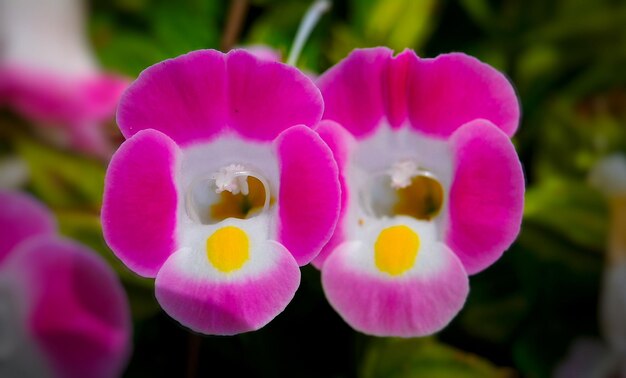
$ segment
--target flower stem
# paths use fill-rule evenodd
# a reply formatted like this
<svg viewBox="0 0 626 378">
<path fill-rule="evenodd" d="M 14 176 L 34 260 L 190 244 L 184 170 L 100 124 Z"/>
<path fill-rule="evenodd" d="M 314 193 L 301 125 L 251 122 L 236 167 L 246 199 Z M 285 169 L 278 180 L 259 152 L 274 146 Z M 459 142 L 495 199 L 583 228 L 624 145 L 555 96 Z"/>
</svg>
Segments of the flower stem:
<svg viewBox="0 0 626 378">
<path fill-rule="evenodd" d="M 225 52 L 233 48 L 237 43 L 249 5 L 248 0 L 232 0 L 228 13 L 227 20 L 224 30 L 221 42 L 221 50 Z"/>
<path fill-rule="evenodd" d="M 331 2 L 328 0 L 317 0 L 308 9 L 299 27 L 291 50 L 287 62 L 288 65 L 295 65 L 305 44 L 313 29 L 319 20 L 322 14 L 329 10 L 331 6 Z"/>
</svg>

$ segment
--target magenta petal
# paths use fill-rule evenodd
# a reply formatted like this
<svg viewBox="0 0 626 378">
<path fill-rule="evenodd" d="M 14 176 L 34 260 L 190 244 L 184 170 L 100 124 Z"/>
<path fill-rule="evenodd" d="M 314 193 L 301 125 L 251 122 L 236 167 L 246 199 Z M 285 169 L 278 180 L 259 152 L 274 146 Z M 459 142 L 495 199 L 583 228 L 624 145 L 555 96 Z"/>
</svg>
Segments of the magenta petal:
<svg viewBox="0 0 626 378">
<path fill-rule="evenodd" d="M 338 124 L 332 121 L 324 120 L 317 126 L 315 130 L 330 148 L 337 163 L 339 174 L 339 181 L 341 190 L 340 213 L 335 229 L 331 238 L 312 262 L 314 266 L 320 269 L 328 255 L 345 239 L 343 221 L 347 210 L 348 198 L 349 194 L 346 185 L 345 170 L 349 160 L 350 151 L 354 142 L 354 138 L 344 129 Z"/>
<path fill-rule="evenodd" d="M 245 137 L 256 140 L 270 141 L 287 128 L 297 124 L 304 124 L 311 127 L 319 121 L 324 106 L 319 91 L 310 80 L 296 69 L 280 63 L 257 58 L 245 50 L 234 50 L 226 55 L 214 50 L 201 50 L 159 63 L 146 69 L 129 88 L 121 100 L 118 115 L 118 123 L 123 134 L 127 138 L 144 129 L 152 128 L 163 132 L 179 144 L 184 145 L 209 140 L 227 128 L 232 128 Z"/>
<path fill-rule="evenodd" d="M 519 104 L 513 88 L 505 76 L 490 66 L 472 57 L 459 53 L 441 55 L 433 59 L 414 60 L 408 76 L 408 115 L 413 127 L 428 134 L 443 137 L 449 136 L 460 126 L 475 119 L 481 118 L 489 120 L 511 137 L 517 129 L 520 113 Z"/>
<path fill-rule="evenodd" d="M 385 110 L 385 105 L 383 100 L 382 75 L 393 53 L 390 49 L 381 47 L 369 49 L 358 49 L 354 51 L 346 58 L 323 74 L 317 82 L 324 98 L 325 107 L 324 118 L 333 120 L 339 123 L 358 138 L 368 135 L 379 125 L 383 118 Z"/>
<path fill-rule="evenodd" d="M 341 245 L 327 258 L 322 270 L 322 282 L 327 299 L 331 305 L 352 328 L 364 333 L 377 336 L 415 337 L 432 334 L 444 328 L 462 308 L 469 291 L 469 287 L 467 275 L 457 257 L 442 243 L 437 244 L 437 255 L 443 262 L 436 270 L 429 266 L 422 270 L 426 273 L 407 277 L 392 277 L 373 274 L 365 270 L 359 262 L 356 254 L 368 253 L 361 250 L 352 250 L 352 244 L 348 242 Z"/>
<path fill-rule="evenodd" d="M 316 256 L 331 237 L 339 216 L 341 196 L 337 164 L 330 149 L 316 132 L 304 126 L 295 126 L 282 133 L 276 141 L 277 154 L 280 161 L 280 186 L 278 199 L 279 217 L 278 239 L 292 254 L 300 266 L 307 264 Z"/>
<path fill-rule="evenodd" d="M 521 165 L 513 145 L 506 134 L 487 121 L 478 120 L 465 125 L 452 135 L 451 140 L 455 157 L 455 171 L 449 198 L 449 227 L 446 238 L 448 245 L 459 257 L 469 274 L 477 273 L 495 262 L 516 238 L 520 228 L 522 217 L 524 194 L 524 178 Z"/>
<path fill-rule="evenodd" d="M 38 235 L 53 235 L 56 231 L 56 223 L 50 211 L 32 197 L 23 193 L 0 190 L 0 263 L 21 242 L 31 237 Z"/>
<path fill-rule="evenodd" d="M 142 72 L 138 78 L 123 95 L 119 106 L 117 120 L 123 134 L 127 139 L 143 129 L 155 129 L 161 131 L 181 145 L 209 139 L 218 133 L 227 123 L 227 107 L 226 60 L 224 54 L 213 50 L 200 50 L 155 64 Z"/>
<path fill-rule="evenodd" d="M 47 357 L 58 377 L 111 377 L 120 375 L 126 364 L 130 350 L 130 310 L 122 285 L 110 267 L 94 252 L 76 243 L 50 236 L 36 237 L 21 245 L 7 261 L 6 272 L 13 275 L 20 284 L 27 305 L 29 333 Z"/>
<path fill-rule="evenodd" d="M 229 120 L 231 126 L 244 136 L 256 140 L 271 141 L 281 132 L 290 127 L 299 124 L 303 124 L 312 127 L 320 120 L 323 109 L 323 102 L 319 91 L 309 78 L 296 69 L 281 63 L 256 58 L 251 54 L 243 50 L 233 50 L 228 54 Z"/>
<path fill-rule="evenodd" d="M 113 117 L 120 96 L 128 84 L 125 78 L 112 75 L 101 74 L 84 77 L 68 77 L 43 71 L 19 67 L 1 67 L 0 72 L 0 92 L 8 103 L 15 110 L 30 119 L 41 122 L 59 124 L 66 127 L 80 124 L 101 122 Z"/>
<path fill-rule="evenodd" d="M 71 146 L 85 152 L 106 156 L 111 152 L 103 128 L 105 122 L 113 119 L 119 98 L 128 84 L 127 79 L 112 75 L 100 74 L 83 77 L 68 77 L 44 71 L 18 67 L 0 67 L 0 105 L 5 104 L 24 117 L 35 122 L 41 127 L 61 127 L 66 132 Z"/>
<path fill-rule="evenodd" d="M 160 267 L 175 249 L 176 212 L 178 199 L 174 180 L 177 157 L 179 150 L 176 144 L 167 136 L 156 130 L 143 130 L 122 144 L 111 160 L 106 176 L 102 212 L 103 233 L 106 241 L 116 255 L 134 272 L 147 277 L 155 277 Z"/>
<path fill-rule="evenodd" d="M 407 49 L 395 57 L 388 59 L 384 72 L 382 83 L 383 96 L 386 115 L 388 121 L 393 128 L 398 128 L 405 124 L 407 117 L 407 98 L 408 84 L 407 79 L 412 63 L 418 59 L 414 51 Z"/>
<path fill-rule="evenodd" d="M 293 297 L 300 283 L 300 272 L 294 259 L 284 247 L 275 242 L 267 242 L 262 246 L 264 254 L 270 254 L 274 264 L 267 270 L 250 275 L 242 279 L 231 279 L 225 276 L 220 280 L 196 277 L 189 273 L 198 269 L 198 266 L 185 266 L 184 249 L 171 256 L 160 271 L 156 279 L 156 297 L 164 310 L 183 325 L 197 332 L 213 335 L 232 335 L 259 329 L 268 323 L 284 310 Z"/>
</svg>

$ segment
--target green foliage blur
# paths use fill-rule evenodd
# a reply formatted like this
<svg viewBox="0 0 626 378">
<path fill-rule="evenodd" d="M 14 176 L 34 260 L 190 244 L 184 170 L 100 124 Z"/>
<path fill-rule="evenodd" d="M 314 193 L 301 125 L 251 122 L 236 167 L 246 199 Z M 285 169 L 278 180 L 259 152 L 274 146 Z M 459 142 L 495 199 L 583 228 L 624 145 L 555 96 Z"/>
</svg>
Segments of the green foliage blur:
<svg viewBox="0 0 626 378">
<path fill-rule="evenodd" d="M 599 338 L 597 308 L 608 221 L 607 205 L 602 195 L 587 183 L 588 170 L 600 158 L 614 151 L 626 152 L 626 2 L 613 0 L 443 0 L 336 0 L 314 31 L 297 64 L 303 70 L 319 74 L 358 47 L 386 45 L 398 52 L 410 47 L 426 58 L 454 50 L 469 53 L 505 72 L 513 82 L 521 99 L 523 120 L 515 141 L 527 178 L 525 217 L 519 239 L 496 265 L 471 278 L 471 294 L 464 309 L 448 328 L 431 338 L 405 340 L 367 337 L 350 329 L 328 305 L 321 290 L 319 272 L 311 267 L 304 267 L 301 287 L 287 310 L 262 330 L 234 337 L 208 337 L 189 333 L 161 311 L 154 298 L 152 281 L 136 277 L 115 258 L 102 239 L 99 218 L 105 163 L 74 153 L 58 150 L 26 132 L 10 136 L 0 147 L 26 159 L 32 176 L 27 187 L 55 211 L 63 233 L 96 248 L 119 273 L 130 296 L 134 321 L 134 353 L 125 376 L 132 377 L 258 376 L 263 377 L 549 377 L 566 355 L 573 341 L 581 337 Z M 210 0 L 92 0 L 90 10 L 89 33 L 102 67 L 134 77 L 152 63 L 200 48 L 221 48 L 231 2 Z M 286 57 L 301 18 L 310 2 L 291 0 L 249 0 L 237 46 L 268 45 Z M 2 123 L 21 121 L 3 115 Z"/>
</svg>

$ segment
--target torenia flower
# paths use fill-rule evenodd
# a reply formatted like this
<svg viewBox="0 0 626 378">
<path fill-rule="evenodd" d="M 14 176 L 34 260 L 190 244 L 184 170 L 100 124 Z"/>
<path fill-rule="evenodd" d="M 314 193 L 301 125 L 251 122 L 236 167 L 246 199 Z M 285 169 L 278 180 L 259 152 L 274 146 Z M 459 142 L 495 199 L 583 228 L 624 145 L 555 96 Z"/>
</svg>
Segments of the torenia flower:
<svg viewBox="0 0 626 378">
<path fill-rule="evenodd" d="M 126 364 L 130 350 L 130 313 L 128 303 L 121 284 L 112 270 L 96 253 L 81 245 L 57 236 L 55 222 L 47 209 L 29 196 L 15 192 L 0 191 L 0 334 L 0 377 L 112 377 L 119 376 Z"/>
<path fill-rule="evenodd" d="M 292 299 L 300 280 L 299 266 L 310 262 L 330 238 L 339 214 L 339 195 L 338 169 L 331 150 L 310 127 L 318 123 L 323 110 L 321 95 L 313 83 L 296 69 L 277 62 L 259 59 L 244 50 L 234 50 L 226 54 L 210 50 L 190 53 L 155 65 L 145 70 L 122 97 L 118 113 L 118 125 L 127 139 L 113 157 L 107 173 L 102 214 L 104 236 L 115 253 L 130 269 L 143 276 L 156 278 L 156 298 L 167 313 L 192 330 L 208 334 L 229 335 L 259 329 L 278 315 Z"/>
<path fill-rule="evenodd" d="M 106 155 L 109 149 L 102 126 L 113 117 L 119 97 L 127 84 L 127 79 L 103 73 L 97 65 L 87 40 L 84 22 L 85 11 L 80 0 L 58 0 L 54 1 L 40 0 L 0 0 L 0 38 L 2 45 L 0 56 L 0 105 L 6 105 L 29 120 L 43 126 L 55 127 L 62 130 L 60 142 L 81 150 L 95 154 Z"/>
<path fill-rule="evenodd" d="M 334 151 L 342 174 L 343 196 L 342 213 L 334 236 L 313 264 L 322 268 L 322 283 L 329 302 L 352 328 L 374 335 L 412 337 L 430 334 L 443 328 L 461 309 L 468 293 L 468 275 L 481 271 L 496 261 L 516 237 L 521 223 L 524 183 L 520 163 L 509 138 L 518 127 L 519 109 L 514 91 L 505 77 L 491 67 L 463 54 L 446 54 L 433 59 L 421 59 L 408 50 L 395 57 L 388 48 L 374 48 L 357 51 L 321 76 L 318 83 L 325 101 L 325 121 L 318 131 Z M 334 121 L 346 128 L 346 133 Z"/>
</svg>

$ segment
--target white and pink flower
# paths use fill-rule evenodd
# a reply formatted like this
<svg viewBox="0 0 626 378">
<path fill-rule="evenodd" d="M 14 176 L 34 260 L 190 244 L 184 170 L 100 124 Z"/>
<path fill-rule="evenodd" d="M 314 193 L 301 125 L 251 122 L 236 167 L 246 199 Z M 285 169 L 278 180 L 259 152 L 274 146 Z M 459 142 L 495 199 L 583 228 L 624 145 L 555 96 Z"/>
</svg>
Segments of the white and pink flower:
<svg viewBox="0 0 626 378">
<path fill-rule="evenodd" d="M 29 196 L 16 192 L 0 191 L 0 335 L 0 377 L 59 377 L 63 378 L 96 377 L 107 378 L 119 376 L 125 367 L 130 354 L 131 321 L 128 301 L 120 281 L 111 268 L 93 251 L 77 243 L 60 237 L 56 232 L 56 224 L 49 210 Z"/>
<path fill-rule="evenodd" d="M 430 334 L 443 328 L 460 311 L 468 294 L 468 274 L 475 274 L 496 262 L 518 234 L 522 217 L 524 181 L 521 165 L 510 139 L 517 127 L 520 113 L 515 92 L 506 77 L 491 67 L 465 54 L 445 54 L 433 59 L 420 59 L 413 51 L 407 50 L 396 56 L 387 47 L 357 50 L 321 76 L 318 81 L 325 103 L 324 121 L 318 131 L 333 150 L 339 166 L 343 192 L 341 216 L 333 237 L 313 264 L 322 269 L 323 286 L 329 302 L 348 324 L 360 331 L 373 335 L 412 337 Z"/>
<path fill-rule="evenodd" d="M 229 335 L 259 329 L 278 315 L 292 299 L 300 281 L 299 265 L 310 263 L 330 238 L 338 217 L 340 191 L 337 165 L 329 148 L 311 128 L 318 123 L 323 111 L 322 97 L 314 84 L 296 69 L 280 63 L 258 58 L 243 50 L 234 50 L 226 54 L 204 49 L 162 62 L 145 70 L 123 95 L 117 117 L 120 129 L 127 139 L 113 157 L 106 177 L 102 219 L 105 239 L 114 252 L 130 269 L 143 276 L 156 278 L 156 297 L 165 311 L 182 324 L 196 331 L 208 334 Z"/>
</svg>

